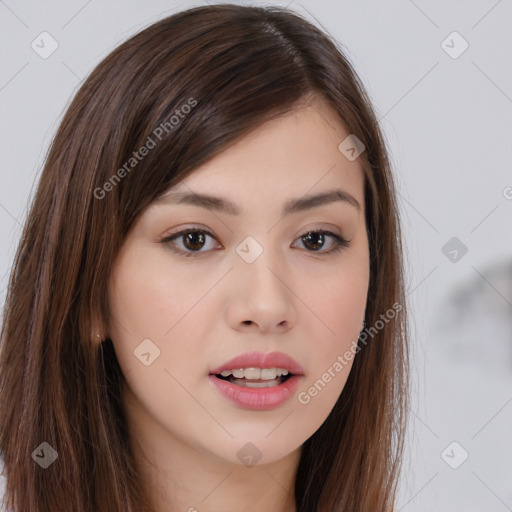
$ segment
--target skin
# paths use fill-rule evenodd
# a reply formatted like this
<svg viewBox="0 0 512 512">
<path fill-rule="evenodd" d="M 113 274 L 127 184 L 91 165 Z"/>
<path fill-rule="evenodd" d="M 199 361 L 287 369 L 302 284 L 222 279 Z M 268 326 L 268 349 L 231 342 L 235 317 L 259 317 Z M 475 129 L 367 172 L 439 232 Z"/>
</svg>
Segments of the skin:
<svg viewBox="0 0 512 512">
<path fill-rule="evenodd" d="M 358 338 L 366 305 L 369 280 L 369 249 L 364 216 L 364 175 L 359 159 L 350 162 L 337 148 L 349 133 L 331 108 L 318 99 L 306 106 L 266 123 L 199 168 L 171 190 L 210 194 L 230 199 L 243 210 L 237 216 L 185 204 L 153 203 L 136 222 L 116 260 L 108 287 L 112 321 L 108 328 L 126 383 L 122 395 L 131 436 L 130 441 L 157 511 L 250 511 L 295 512 L 294 485 L 302 445 L 324 422 L 342 391 L 351 368 L 351 361 L 306 404 L 299 403 L 298 394 L 308 390 Z M 305 375 L 295 395 L 281 406 L 267 411 L 250 411 L 231 404 L 213 388 L 207 377 L 211 370 L 235 356 L 251 350 L 286 352 L 303 367 Z M 346 202 L 334 202 L 282 217 L 281 208 L 287 200 L 334 189 L 339 187 L 358 199 L 360 210 Z M 350 240 L 350 246 L 329 254 L 335 240 L 329 236 L 308 241 L 300 238 L 314 228 L 329 230 Z M 245 262 L 234 249 L 249 235 L 263 247 L 263 253 L 252 263 Z M 214 235 L 187 245 L 183 235 L 166 244 L 159 242 L 167 236 L 189 227 L 210 230 Z M 149 339 L 160 349 L 160 356 L 146 367 L 133 353 L 143 339 Z M 262 453 L 257 465 L 245 466 L 236 454 L 249 441 Z M 171 252 L 173 246 L 184 251 L 200 253 L 196 258 Z"/>
</svg>

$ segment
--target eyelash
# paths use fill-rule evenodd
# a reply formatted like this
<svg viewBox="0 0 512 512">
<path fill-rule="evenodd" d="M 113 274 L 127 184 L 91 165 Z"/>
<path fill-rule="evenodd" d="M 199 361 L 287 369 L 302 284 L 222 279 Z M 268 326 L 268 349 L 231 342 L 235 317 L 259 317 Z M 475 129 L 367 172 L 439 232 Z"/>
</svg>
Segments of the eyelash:
<svg viewBox="0 0 512 512">
<path fill-rule="evenodd" d="M 178 254 L 188 257 L 197 257 L 208 251 L 185 251 L 172 246 L 170 242 L 181 237 L 186 234 L 195 233 L 202 233 L 207 235 L 214 239 L 216 237 L 208 230 L 203 228 L 191 227 L 192 228 L 187 228 L 163 238 L 160 243 L 168 245 L 169 249 Z M 321 229 L 315 230 L 313 229 L 306 232 L 297 239 L 298 240 L 310 234 L 321 234 L 331 236 L 334 240 L 334 245 L 329 251 L 323 251 L 305 250 L 308 252 L 322 254 L 330 254 L 341 251 L 341 250 L 350 246 L 350 242 L 342 237 L 330 231 Z"/>
</svg>

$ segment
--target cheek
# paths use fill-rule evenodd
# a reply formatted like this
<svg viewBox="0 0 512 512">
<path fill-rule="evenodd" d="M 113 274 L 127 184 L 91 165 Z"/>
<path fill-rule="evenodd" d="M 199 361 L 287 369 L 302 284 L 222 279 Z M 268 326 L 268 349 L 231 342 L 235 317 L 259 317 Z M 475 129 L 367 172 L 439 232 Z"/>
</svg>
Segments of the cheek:
<svg viewBox="0 0 512 512">
<path fill-rule="evenodd" d="M 359 257 L 347 258 L 329 272 L 329 278 L 317 276 L 316 282 L 322 284 L 310 288 L 309 292 L 303 291 L 304 296 L 308 297 L 307 304 L 316 315 L 305 310 L 302 314 L 307 315 L 308 321 L 304 321 L 303 325 L 307 332 L 307 339 L 313 340 L 310 346 L 311 350 L 308 357 L 310 370 L 298 396 L 298 402 L 306 411 L 314 427 L 319 427 L 331 411 L 342 392 L 356 356 L 357 342 L 360 333 L 367 300 L 369 271 L 364 253 L 359 253 Z"/>
<path fill-rule="evenodd" d="M 361 274 L 351 273 L 341 273 L 337 277 L 333 276 L 333 278 L 328 284 L 323 297 L 318 291 L 318 300 L 323 302 L 321 310 L 325 323 L 328 328 L 328 334 L 327 339 L 332 345 L 343 346 L 346 344 L 348 338 L 351 338 L 360 331 L 365 308 L 366 306 L 368 289 L 366 276 Z"/>
<path fill-rule="evenodd" d="M 130 253 L 120 257 L 113 272 L 109 289 L 112 314 L 129 333 L 136 338 L 153 336 L 161 339 L 181 321 L 205 292 L 208 284 L 198 273 L 180 272 L 172 265 L 171 260 L 164 250 L 142 249 L 131 248 Z"/>
<path fill-rule="evenodd" d="M 366 251 L 357 251 L 347 255 L 330 267 L 323 270 L 321 274 L 314 275 L 305 281 L 301 292 L 303 297 L 307 298 L 306 303 L 315 314 L 316 321 L 307 322 L 310 328 L 314 327 L 315 331 L 311 332 L 312 338 L 319 342 L 318 353 L 330 356 L 350 345 L 352 340 L 357 338 L 362 327 L 362 322 L 367 301 L 369 280 L 369 261 Z M 314 318 L 308 314 L 308 318 Z"/>
<path fill-rule="evenodd" d="M 203 352 L 201 331 L 202 323 L 198 321 L 197 315 L 209 314 L 198 300 L 211 288 L 211 283 L 191 273 L 172 271 L 165 254 L 154 254 L 159 251 L 145 251 L 132 247 L 117 262 L 109 284 L 109 298 L 112 317 L 109 330 L 119 364 L 126 379 L 132 403 L 139 418 L 152 417 L 160 425 L 173 425 L 173 418 L 181 417 L 180 411 L 192 411 L 199 407 L 186 390 L 192 388 L 193 375 L 189 361 L 199 360 Z M 142 355 L 150 353 L 146 358 Z"/>
<path fill-rule="evenodd" d="M 116 274 L 110 295 L 111 321 L 110 334 L 115 347 L 117 356 L 125 374 L 131 371 L 136 364 L 141 362 L 135 359 L 134 352 L 144 339 L 152 342 L 144 341 L 150 353 L 151 360 L 155 359 L 162 347 L 159 339 L 164 328 L 161 291 L 158 283 L 153 282 L 149 276 L 145 275 L 144 269 L 140 269 L 136 272 L 128 272 L 128 267 L 124 267 Z"/>
<path fill-rule="evenodd" d="M 159 251 L 149 250 L 138 250 L 132 247 L 129 253 L 120 256 L 111 278 L 109 289 L 109 298 L 112 317 L 110 331 L 119 361 L 125 374 L 135 370 L 140 371 L 141 362 L 134 353 L 145 339 L 152 342 L 145 342 L 151 354 L 150 359 L 154 357 L 152 351 L 158 355 L 151 364 L 151 368 L 158 369 L 171 368 L 170 363 L 178 357 L 182 357 L 181 351 L 186 349 L 189 357 L 193 356 L 194 346 L 190 343 L 171 343 L 171 340 L 188 339 L 193 335 L 189 330 L 195 326 L 190 323 L 195 303 L 206 291 L 208 284 L 193 276 L 182 272 L 170 271 L 168 258 Z"/>
</svg>

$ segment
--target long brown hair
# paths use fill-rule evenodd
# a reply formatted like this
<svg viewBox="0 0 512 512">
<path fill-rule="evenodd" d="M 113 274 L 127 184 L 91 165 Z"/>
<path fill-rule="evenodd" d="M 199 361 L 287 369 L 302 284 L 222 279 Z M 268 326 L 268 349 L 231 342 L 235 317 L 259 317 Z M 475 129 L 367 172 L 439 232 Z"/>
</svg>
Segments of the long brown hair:
<svg viewBox="0 0 512 512">
<path fill-rule="evenodd" d="M 295 488 L 298 512 L 360 512 L 393 510 L 403 450 L 408 391 L 408 345 L 401 240 L 395 192 L 384 141 L 364 88 L 336 41 L 297 14 L 285 8 L 220 5 L 191 8 L 158 21 L 121 44 L 97 66 L 75 95 L 51 144 L 15 258 L 4 309 L 0 351 L 0 449 L 7 479 L 7 505 L 24 512 L 73 510 L 77 512 L 153 511 L 132 455 L 120 395 L 123 378 L 110 338 L 100 345 L 91 339 L 94 318 L 103 326 L 109 325 L 107 286 L 113 263 L 122 244 L 138 216 L 161 194 L 224 149 L 269 119 L 287 112 L 313 94 L 329 102 L 351 134 L 364 143 L 365 202 L 370 254 L 370 284 L 365 320 L 376 332 L 359 349 L 343 392 L 323 425 L 303 444 Z M 36 463 L 35 450 L 48 449 L 46 442 L 58 453 L 58 460 L 45 469 Z M 134 163 L 134 153 L 152 138 L 155 147 Z M 381 318 L 395 303 L 402 307 L 399 315 L 384 324 Z"/>
</svg>

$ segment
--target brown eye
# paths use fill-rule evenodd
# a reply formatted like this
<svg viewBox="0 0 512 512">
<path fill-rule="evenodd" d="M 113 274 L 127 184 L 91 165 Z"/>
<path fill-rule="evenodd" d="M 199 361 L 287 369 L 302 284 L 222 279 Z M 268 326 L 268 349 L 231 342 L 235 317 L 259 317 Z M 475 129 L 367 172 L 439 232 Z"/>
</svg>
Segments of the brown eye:
<svg viewBox="0 0 512 512">
<path fill-rule="evenodd" d="M 163 239 L 161 243 L 168 245 L 171 250 L 187 257 L 200 255 L 202 253 L 208 252 L 208 250 L 219 246 L 214 244 L 205 250 L 202 250 L 207 244 L 209 238 L 215 239 L 214 235 L 207 230 L 203 229 L 194 229 L 190 228 L 182 230 Z"/>
<path fill-rule="evenodd" d="M 215 236 L 209 231 L 205 229 L 189 228 L 180 231 L 164 238 L 161 242 L 169 247 L 172 251 L 184 256 L 189 257 L 199 256 L 203 253 L 206 253 L 213 249 L 218 249 L 223 247 L 219 244 L 208 247 L 208 239 L 216 240 Z M 308 252 L 313 252 L 326 255 L 340 250 L 344 247 L 348 247 L 351 243 L 338 235 L 329 231 L 321 230 L 310 230 L 299 238 Z M 323 250 L 328 240 L 332 241 L 328 245 L 329 249 Z"/>
<path fill-rule="evenodd" d="M 344 247 L 348 247 L 350 242 L 336 234 L 329 231 L 320 230 L 310 231 L 299 238 L 310 252 L 318 252 L 323 254 L 327 254 L 332 252 L 341 250 Z M 332 240 L 331 245 L 331 249 L 325 250 L 320 250 L 325 246 L 326 238 Z"/>
<path fill-rule="evenodd" d="M 198 231 L 194 231 L 182 236 L 182 239 L 186 248 L 194 251 L 199 250 L 202 248 L 205 242 L 205 238 L 204 233 Z"/>
<path fill-rule="evenodd" d="M 311 232 L 301 238 L 305 245 L 310 248 L 316 251 L 316 250 L 321 249 L 325 242 L 325 234 L 318 232 Z"/>
</svg>

